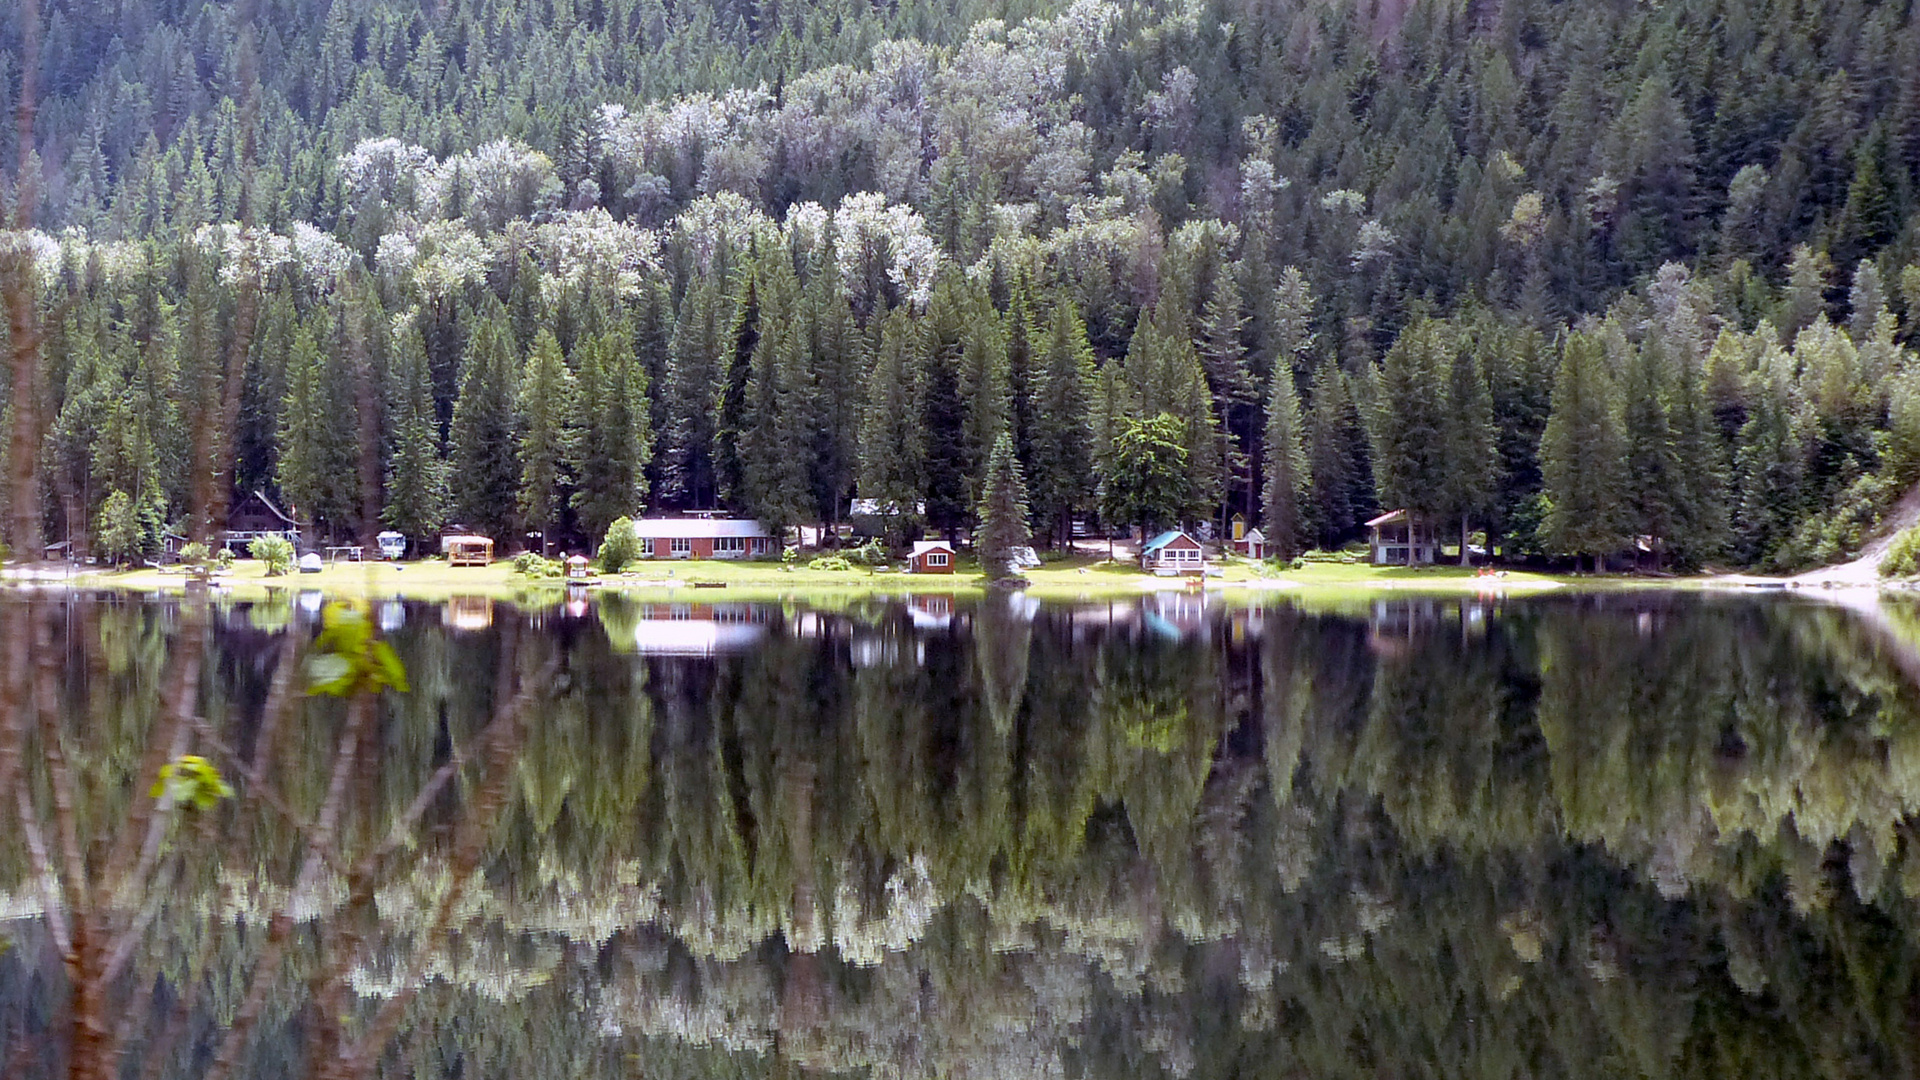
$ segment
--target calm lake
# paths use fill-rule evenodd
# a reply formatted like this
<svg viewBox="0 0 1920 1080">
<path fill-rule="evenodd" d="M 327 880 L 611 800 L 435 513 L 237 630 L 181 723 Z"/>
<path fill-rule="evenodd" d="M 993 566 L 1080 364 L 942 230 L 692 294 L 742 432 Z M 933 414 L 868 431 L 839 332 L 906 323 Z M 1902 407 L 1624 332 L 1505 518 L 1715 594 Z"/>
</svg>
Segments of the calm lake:
<svg viewBox="0 0 1920 1080">
<path fill-rule="evenodd" d="M 1920 1071 L 1920 606 L 1886 599 L 1851 608 L 1797 597 L 1618 592 L 1509 598 L 1387 596 L 1316 608 L 1173 593 L 1081 605 L 924 597 L 820 610 L 787 606 L 557 602 L 537 610 L 477 599 L 372 606 L 365 622 L 394 647 L 408 691 L 331 697 L 302 691 L 343 669 L 304 659 L 321 627 L 318 599 L 251 606 L 81 597 L 0 600 L 0 634 L 33 634 L 32 667 L 6 673 L 18 762 L 0 761 L 0 1074 L 39 1079 L 92 1059 L 126 1077 L 542 1077 L 1893 1077 Z M 165 815 L 148 795 L 159 765 L 202 754 L 219 777 L 167 789 Z M 62 955 L 84 938 L 111 974 L 79 1005 Z M 75 1036 L 87 1007 L 109 1019 L 105 1033 Z"/>
</svg>

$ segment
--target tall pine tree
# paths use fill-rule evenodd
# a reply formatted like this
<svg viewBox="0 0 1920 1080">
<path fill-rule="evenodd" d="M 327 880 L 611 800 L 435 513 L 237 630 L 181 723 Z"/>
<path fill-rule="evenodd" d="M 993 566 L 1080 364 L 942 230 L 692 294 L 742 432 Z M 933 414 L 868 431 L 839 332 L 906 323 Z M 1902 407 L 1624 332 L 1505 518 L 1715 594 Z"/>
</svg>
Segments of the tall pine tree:
<svg viewBox="0 0 1920 1080">
<path fill-rule="evenodd" d="M 1547 510 L 1541 525 L 1542 540 L 1550 549 L 1564 553 L 1594 557 L 1596 564 L 1625 545 L 1627 538 L 1623 523 L 1625 512 L 1621 478 L 1626 444 L 1621 428 L 1620 406 L 1602 342 L 1587 333 L 1572 334 L 1564 346 L 1540 453 Z"/>
<path fill-rule="evenodd" d="M 418 549 L 444 525 L 448 502 L 448 470 L 440 451 L 440 432 L 434 406 L 432 381 L 421 332 L 414 320 L 406 320 L 394 348 L 394 399 L 389 408 L 394 423 L 393 445 L 389 455 L 383 521 L 410 539 Z"/>
<path fill-rule="evenodd" d="M 1261 526 L 1269 547 L 1276 557 L 1288 561 L 1300 553 L 1308 530 L 1308 501 L 1312 480 L 1302 437 L 1302 418 L 1290 368 L 1276 365 L 1270 378 L 1265 436 L 1266 463 L 1264 500 Z"/>
<path fill-rule="evenodd" d="M 653 444 L 649 421 L 646 374 L 634 352 L 631 329 L 618 324 L 608 331 L 581 342 L 578 381 L 580 428 L 573 468 L 575 487 L 571 500 L 582 530 L 591 543 L 598 543 L 615 519 L 640 513 L 646 502 L 646 468 Z"/>
<path fill-rule="evenodd" d="M 990 581 L 998 581 L 1014 576 L 1013 549 L 1029 545 L 1031 538 L 1028 521 L 1027 490 L 1023 472 L 1009 432 L 1003 431 L 994 442 L 977 511 L 980 525 L 976 538 L 976 548 L 981 566 Z"/>
<path fill-rule="evenodd" d="M 463 524 L 492 537 L 505 548 L 513 539 L 520 475 L 516 456 L 514 407 L 518 364 L 504 311 L 495 300 L 488 308 L 475 313 L 475 321 L 462 360 L 460 391 L 453 413 L 450 438 L 454 511 Z"/>
<path fill-rule="evenodd" d="M 519 444 L 521 469 L 517 505 L 522 522 L 540 534 L 541 552 L 546 552 L 567 499 L 571 478 L 569 471 L 578 435 L 579 420 L 575 379 L 562 354 L 559 342 L 550 331 L 542 330 L 535 334 L 519 386 Z"/>
</svg>

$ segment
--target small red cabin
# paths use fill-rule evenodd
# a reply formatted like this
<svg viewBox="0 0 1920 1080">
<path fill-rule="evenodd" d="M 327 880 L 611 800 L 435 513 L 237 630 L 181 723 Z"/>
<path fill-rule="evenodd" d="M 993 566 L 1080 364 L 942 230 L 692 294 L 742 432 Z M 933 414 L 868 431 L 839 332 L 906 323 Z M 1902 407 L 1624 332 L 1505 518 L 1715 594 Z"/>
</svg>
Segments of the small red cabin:
<svg viewBox="0 0 1920 1080">
<path fill-rule="evenodd" d="M 911 572 L 923 574 L 953 574 L 955 548 L 943 541 L 919 541 L 914 544 L 908 560 Z"/>
</svg>

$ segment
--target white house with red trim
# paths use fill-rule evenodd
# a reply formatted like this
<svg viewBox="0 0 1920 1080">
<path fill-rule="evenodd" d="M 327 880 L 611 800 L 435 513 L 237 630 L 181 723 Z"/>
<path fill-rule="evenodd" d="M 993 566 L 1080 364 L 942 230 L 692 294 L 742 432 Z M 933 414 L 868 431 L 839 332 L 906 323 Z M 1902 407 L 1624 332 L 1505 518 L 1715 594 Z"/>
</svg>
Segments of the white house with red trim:
<svg viewBox="0 0 1920 1080">
<path fill-rule="evenodd" d="M 1197 541 L 1182 531 L 1169 530 L 1154 537 L 1142 546 L 1140 557 L 1142 568 L 1160 575 L 1179 574 L 1204 575 L 1206 564 L 1204 547 Z"/>
</svg>

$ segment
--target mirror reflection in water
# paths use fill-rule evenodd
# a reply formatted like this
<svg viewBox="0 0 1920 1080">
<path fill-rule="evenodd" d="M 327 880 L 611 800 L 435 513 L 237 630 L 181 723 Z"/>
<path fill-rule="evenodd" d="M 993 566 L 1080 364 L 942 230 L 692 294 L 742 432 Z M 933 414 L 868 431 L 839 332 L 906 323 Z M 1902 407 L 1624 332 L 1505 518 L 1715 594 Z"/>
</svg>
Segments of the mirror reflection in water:
<svg viewBox="0 0 1920 1080">
<path fill-rule="evenodd" d="M 1393 597 L 1319 609 L 1174 592 L 1083 604 L 930 596 L 837 607 L 573 600 L 538 609 L 479 600 L 353 605 L 42 595 L 0 601 L 0 1073 L 10 1077 L 977 1077 L 1885 1077 L 1920 1072 L 1914 1024 L 1920 883 L 1920 607 L 1636 592 L 1520 599 Z"/>
</svg>

